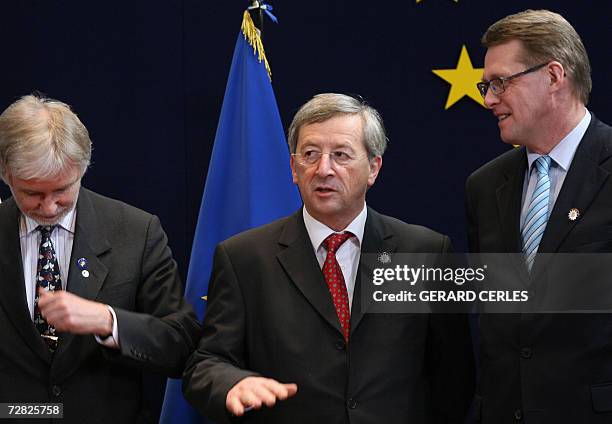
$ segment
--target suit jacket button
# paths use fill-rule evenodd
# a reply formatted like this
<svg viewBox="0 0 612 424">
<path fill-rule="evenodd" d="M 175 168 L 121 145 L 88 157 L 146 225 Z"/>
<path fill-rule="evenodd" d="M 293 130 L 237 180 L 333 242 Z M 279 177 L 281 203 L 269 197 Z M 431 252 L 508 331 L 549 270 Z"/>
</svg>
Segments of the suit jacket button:
<svg viewBox="0 0 612 424">
<path fill-rule="evenodd" d="M 343 339 L 338 339 L 336 342 L 336 348 L 339 350 L 344 350 L 346 346 L 346 345 Z"/>
<path fill-rule="evenodd" d="M 349 409 L 355 409 L 357 406 L 357 401 L 352 398 L 349 398 L 347 401 L 347 405 Z"/>
<path fill-rule="evenodd" d="M 61 395 L 61 391 L 62 392 L 60 387 L 56 385 L 55 384 L 52 388 L 52 394 L 57 397 Z"/>
<path fill-rule="evenodd" d="M 514 417 L 516 421 L 521 421 L 523 417 L 523 414 L 521 409 L 516 409 L 514 413 Z"/>
<path fill-rule="evenodd" d="M 523 347 L 521 350 L 521 357 L 525 359 L 527 359 L 531 358 L 532 354 L 532 349 L 528 347 Z"/>
</svg>

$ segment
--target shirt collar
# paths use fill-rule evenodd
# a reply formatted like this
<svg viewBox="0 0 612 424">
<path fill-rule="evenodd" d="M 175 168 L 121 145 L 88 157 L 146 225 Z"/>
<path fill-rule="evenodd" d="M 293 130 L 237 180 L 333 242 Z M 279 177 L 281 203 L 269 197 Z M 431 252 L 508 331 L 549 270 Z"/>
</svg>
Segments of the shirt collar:
<svg viewBox="0 0 612 424">
<path fill-rule="evenodd" d="M 585 115 L 581 120 L 551 151 L 548 155 L 552 160 L 555 163 L 566 172 L 568 171 L 578 146 L 590 124 L 591 118 L 591 113 L 585 108 Z M 542 155 L 530 152 L 527 148 L 528 170 L 531 170 L 534 161 Z"/>
<path fill-rule="evenodd" d="M 76 208 L 74 208 L 60 220 L 57 225 L 67 231 L 74 234 L 76 219 Z M 30 234 L 31 232 L 35 231 L 39 224 L 33 219 L 23 214 L 21 216 L 22 222 L 25 222 L 26 234 Z"/>
<path fill-rule="evenodd" d="M 303 216 L 305 225 L 314 250 L 316 252 L 327 237 L 336 232 L 324 224 L 320 222 L 311 216 L 306 209 L 306 207 L 303 207 Z M 367 215 L 367 207 L 364 202 L 364 208 L 342 232 L 351 232 L 357 238 L 358 244 L 360 247 L 362 242 Z"/>
</svg>

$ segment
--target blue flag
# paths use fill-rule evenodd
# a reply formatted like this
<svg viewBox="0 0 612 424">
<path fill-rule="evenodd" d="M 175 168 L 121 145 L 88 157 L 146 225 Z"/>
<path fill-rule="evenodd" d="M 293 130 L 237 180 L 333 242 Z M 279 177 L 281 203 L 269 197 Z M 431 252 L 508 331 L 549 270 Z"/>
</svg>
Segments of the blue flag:
<svg viewBox="0 0 612 424">
<path fill-rule="evenodd" d="M 231 236 L 251 228 L 259 226 L 295 212 L 302 204 L 297 188 L 292 182 L 289 160 L 289 153 L 269 74 L 269 69 L 261 41 L 249 14 L 245 10 L 242 28 L 237 39 L 210 162 L 190 259 L 185 296 L 193 305 L 200 319 L 204 316 L 206 301 L 202 299 L 207 293 L 215 246 Z M 180 380 L 168 379 L 160 423 L 193 423 L 206 421 L 183 399 Z"/>
</svg>

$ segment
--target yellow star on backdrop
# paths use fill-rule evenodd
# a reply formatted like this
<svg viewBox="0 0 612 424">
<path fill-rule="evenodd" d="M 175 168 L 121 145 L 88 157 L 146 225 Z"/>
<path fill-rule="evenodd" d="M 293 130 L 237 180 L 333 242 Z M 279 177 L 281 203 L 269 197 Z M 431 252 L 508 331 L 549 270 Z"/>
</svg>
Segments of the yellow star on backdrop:
<svg viewBox="0 0 612 424">
<path fill-rule="evenodd" d="M 456 69 L 440 69 L 432 70 L 433 73 L 451 84 L 450 90 L 445 107 L 445 109 L 449 109 L 454 104 L 465 96 L 469 97 L 484 107 L 483 99 L 476 86 L 477 82 L 481 81 L 483 73 L 483 68 L 474 68 L 471 61 L 465 45 L 463 45 L 461 51 L 458 63 Z"/>
</svg>

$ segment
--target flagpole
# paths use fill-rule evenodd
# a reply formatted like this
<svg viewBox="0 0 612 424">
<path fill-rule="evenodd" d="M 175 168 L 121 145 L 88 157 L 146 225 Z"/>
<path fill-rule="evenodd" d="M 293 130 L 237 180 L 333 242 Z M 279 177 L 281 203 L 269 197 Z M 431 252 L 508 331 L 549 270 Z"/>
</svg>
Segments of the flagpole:
<svg viewBox="0 0 612 424">
<path fill-rule="evenodd" d="M 260 37 L 263 43 L 264 22 L 263 15 L 263 11 L 261 7 L 260 6 L 258 10 L 259 18 L 259 23 Z"/>
<path fill-rule="evenodd" d="M 250 12 L 252 12 L 254 20 L 257 24 L 256 25 L 259 31 L 259 35 L 261 40 L 263 41 L 264 17 L 264 12 L 259 1 L 260 0 L 249 0 L 249 6 Z"/>
</svg>

